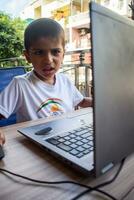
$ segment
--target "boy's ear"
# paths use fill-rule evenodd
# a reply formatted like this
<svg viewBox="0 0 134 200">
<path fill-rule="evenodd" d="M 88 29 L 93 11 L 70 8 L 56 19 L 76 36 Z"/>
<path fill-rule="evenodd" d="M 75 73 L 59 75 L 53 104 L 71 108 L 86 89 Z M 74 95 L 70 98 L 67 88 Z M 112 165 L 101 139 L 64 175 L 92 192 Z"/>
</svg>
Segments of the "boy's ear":
<svg viewBox="0 0 134 200">
<path fill-rule="evenodd" d="M 63 55 L 61 64 L 63 64 L 63 63 L 65 52 L 63 52 Z"/>
<path fill-rule="evenodd" d="M 65 49 L 63 52 L 63 58 L 64 60 L 65 53 Z"/>
<path fill-rule="evenodd" d="M 26 50 L 24 50 L 23 53 L 25 57 L 29 64 L 30 62 L 31 64 L 31 59 L 28 51 Z"/>
</svg>

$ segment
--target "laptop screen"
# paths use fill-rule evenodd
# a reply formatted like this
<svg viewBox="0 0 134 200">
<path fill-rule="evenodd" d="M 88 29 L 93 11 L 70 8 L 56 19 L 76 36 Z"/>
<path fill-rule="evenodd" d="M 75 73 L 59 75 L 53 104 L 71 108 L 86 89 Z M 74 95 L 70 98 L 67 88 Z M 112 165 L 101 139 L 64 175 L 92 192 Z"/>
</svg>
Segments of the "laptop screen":
<svg viewBox="0 0 134 200">
<path fill-rule="evenodd" d="M 92 56 L 93 78 L 94 114 L 95 143 L 95 166 L 96 174 L 99 175 L 114 164 L 118 162 L 123 158 L 127 156 L 134 151 L 134 22 L 107 9 L 97 4 L 92 2 L 90 5 L 91 27 L 92 41 Z"/>
</svg>

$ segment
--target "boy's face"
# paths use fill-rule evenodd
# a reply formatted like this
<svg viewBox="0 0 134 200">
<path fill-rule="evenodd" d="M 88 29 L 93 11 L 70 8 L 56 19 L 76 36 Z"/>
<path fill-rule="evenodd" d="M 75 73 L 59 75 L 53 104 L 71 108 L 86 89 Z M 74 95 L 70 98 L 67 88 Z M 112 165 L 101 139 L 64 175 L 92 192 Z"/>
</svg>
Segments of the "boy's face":
<svg viewBox="0 0 134 200">
<path fill-rule="evenodd" d="M 64 56 L 64 51 L 62 43 L 62 42 L 60 39 L 59 41 L 55 39 L 43 37 L 34 42 L 33 43 L 28 51 L 25 51 L 24 54 L 26 58 L 29 63 L 32 63 L 35 72 L 38 77 L 45 82 L 52 84 L 54 83 L 54 76 L 55 74 L 59 69 L 63 60 Z"/>
</svg>

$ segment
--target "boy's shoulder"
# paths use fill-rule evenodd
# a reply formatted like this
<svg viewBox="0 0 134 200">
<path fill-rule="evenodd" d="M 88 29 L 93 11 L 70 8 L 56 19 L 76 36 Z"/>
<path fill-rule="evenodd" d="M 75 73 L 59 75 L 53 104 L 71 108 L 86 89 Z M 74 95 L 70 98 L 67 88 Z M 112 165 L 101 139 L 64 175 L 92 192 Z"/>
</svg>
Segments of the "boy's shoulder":
<svg viewBox="0 0 134 200">
<path fill-rule="evenodd" d="M 65 86 L 66 87 L 70 87 L 68 88 L 72 87 L 70 88 L 74 87 L 74 84 L 72 79 L 68 74 L 62 73 L 58 73 L 57 75 L 58 79 L 57 77 L 58 81 L 57 81 L 61 86 L 61 84 Z"/>
<path fill-rule="evenodd" d="M 70 81 L 70 77 L 66 74 L 62 72 L 58 73 L 57 76 L 58 78 L 63 80 L 64 81 Z"/>
<path fill-rule="evenodd" d="M 26 72 L 26 73 L 22 75 L 18 75 L 13 78 L 18 82 L 29 80 L 32 78 L 32 74 L 33 74 L 31 70 L 30 72 Z"/>
</svg>

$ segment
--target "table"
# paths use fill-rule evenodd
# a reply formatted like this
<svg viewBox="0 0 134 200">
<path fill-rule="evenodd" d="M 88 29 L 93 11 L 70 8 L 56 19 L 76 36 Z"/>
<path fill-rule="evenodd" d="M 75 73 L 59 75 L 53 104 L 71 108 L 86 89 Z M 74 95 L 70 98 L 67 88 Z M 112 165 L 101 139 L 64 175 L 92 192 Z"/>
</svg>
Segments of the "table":
<svg viewBox="0 0 134 200">
<path fill-rule="evenodd" d="M 36 179 L 47 181 L 59 181 L 64 180 L 75 181 L 92 186 L 96 185 L 111 178 L 116 172 L 119 166 L 114 167 L 111 171 L 96 179 L 92 173 L 90 176 L 86 176 L 68 166 L 54 157 L 48 153 L 43 149 L 33 142 L 29 140 L 19 133 L 18 134 L 17 129 L 22 127 L 34 125 L 54 119 L 50 117 L 46 119 L 42 119 L 25 122 L 1 128 L 0 131 L 4 132 L 6 136 L 6 143 L 4 146 L 5 155 L 4 159 L 0 161 L 0 168 L 4 168 L 16 173 Z M 66 184 L 50 186 L 46 185 L 41 185 L 34 183 L 15 177 L 6 174 L 0 173 L 0 200 L 64 200 L 70 200 L 85 189 L 71 184 Z M 115 197 L 119 200 L 134 184 L 134 155 L 130 155 L 127 159 L 123 168 L 117 179 L 111 184 L 102 189 Z M 80 200 L 104 200 L 104 199 L 108 200 L 110 199 L 96 192 L 93 192 L 80 198 Z M 124 200 L 134 200 L 134 191 L 132 191 Z M 78 112 L 82 112 L 82 109 L 71 113 L 75 115 Z M 60 116 L 59 119 L 64 116 Z"/>
</svg>

